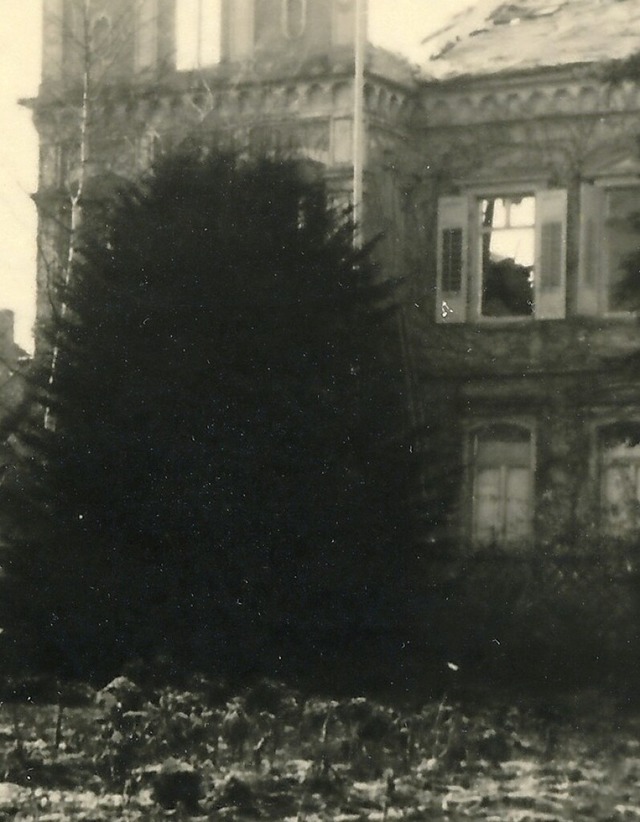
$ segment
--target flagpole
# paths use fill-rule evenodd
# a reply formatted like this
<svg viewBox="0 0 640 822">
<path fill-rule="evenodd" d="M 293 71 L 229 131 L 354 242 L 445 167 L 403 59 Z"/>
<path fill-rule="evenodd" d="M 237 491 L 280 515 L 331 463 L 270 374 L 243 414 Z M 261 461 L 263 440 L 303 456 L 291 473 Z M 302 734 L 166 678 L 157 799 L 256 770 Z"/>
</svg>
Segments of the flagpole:
<svg viewBox="0 0 640 822">
<path fill-rule="evenodd" d="M 198 71 L 202 68 L 203 50 L 203 22 L 204 18 L 203 9 L 203 0 L 198 0 L 197 7 L 197 37 L 196 58 Z"/>
<path fill-rule="evenodd" d="M 355 0 L 355 33 L 354 56 L 354 101 L 353 124 L 353 214 L 356 227 L 356 242 L 361 240 L 361 226 L 363 214 L 363 181 L 365 142 L 364 137 L 364 78 L 367 36 L 367 0 Z"/>
</svg>

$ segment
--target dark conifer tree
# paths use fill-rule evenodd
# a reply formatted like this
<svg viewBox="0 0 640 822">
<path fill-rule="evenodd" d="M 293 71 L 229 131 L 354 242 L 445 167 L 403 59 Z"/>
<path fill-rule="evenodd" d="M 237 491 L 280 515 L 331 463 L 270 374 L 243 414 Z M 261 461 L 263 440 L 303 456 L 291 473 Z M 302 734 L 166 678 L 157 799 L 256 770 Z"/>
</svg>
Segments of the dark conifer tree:
<svg viewBox="0 0 640 822">
<path fill-rule="evenodd" d="M 397 344 L 394 287 L 378 278 L 367 250 L 353 248 L 353 225 L 331 207 L 320 178 L 295 160 L 237 158 L 234 154 L 193 152 L 162 161 L 144 181 L 119 193 L 87 238 L 68 285 L 58 287 L 57 310 L 42 330 L 41 351 L 56 349 L 55 370 L 43 354 L 32 383 L 33 413 L 16 436 L 16 467 L 0 501 L 8 527 L 4 563 L 5 624 L 43 660 L 76 675 L 104 675 L 131 659 L 167 654 L 185 665 L 228 671 L 311 671 L 331 653 L 346 657 L 348 642 L 368 656 L 367 643 L 401 619 L 406 550 L 412 535 L 412 499 L 416 487 L 405 439 L 404 380 Z M 42 428 L 45 407 L 56 426 Z"/>
</svg>

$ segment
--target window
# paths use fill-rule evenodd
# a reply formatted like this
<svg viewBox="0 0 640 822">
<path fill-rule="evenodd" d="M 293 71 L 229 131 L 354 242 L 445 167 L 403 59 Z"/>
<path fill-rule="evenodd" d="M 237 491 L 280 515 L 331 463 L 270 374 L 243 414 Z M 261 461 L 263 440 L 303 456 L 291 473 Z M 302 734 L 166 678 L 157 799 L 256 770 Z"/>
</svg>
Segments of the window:
<svg viewBox="0 0 640 822">
<path fill-rule="evenodd" d="M 611 188 L 606 191 L 605 202 L 604 243 L 606 259 L 605 266 L 608 272 L 607 293 L 607 304 L 609 311 L 616 312 L 630 310 L 637 307 L 640 294 L 633 275 L 637 278 L 637 256 L 640 249 L 640 235 L 638 221 L 638 212 L 640 212 L 640 192 L 635 188 Z M 635 253 L 636 259 L 636 268 L 635 272 L 629 266 L 630 259 Z"/>
<path fill-rule="evenodd" d="M 533 461 L 532 436 L 528 429 L 513 425 L 504 424 L 487 427 L 474 433 L 472 446 L 472 536 L 474 543 L 481 545 L 495 544 L 500 545 L 520 543 L 532 537 Z"/>
<path fill-rule="evenodd" d="M 225 58 L 233 62 L 246 60 L 253 57 L 258 30 L 257 21 L 261 9 L 257 7 L 256 0 L 234 0 L 226 5 L 225 9 L 224 52 Z"/>
<path fill-rule="evenodd" d="M 306 15 L 307 11 L 306 4 L 306 0 L 282 0 L 282 27 L 285 38 L 294 39 L 300 37 L 304 32 L 306 24 Z"/>
<path fill-rule="evenodd" d="M 584 314 L 618 314 L 637 310 L 640 306 L 640 273 L 638 266 L 640 259 L 640 189 L 637 185 L 623 185 L 619 183 L 608 185 L 584 184 L 581 189 L 580 279 L 578 293 L 578 312 Z"/>
<path fill-rule="evenodd" d="M 332 119 L 331 128 L 331 138 L 332 158 L 334 164 L 353 164 L 354 143 L 353 120 L 351 117 L 336 117 Z"/>
<path fill-rule="evenodd" d="M 636 423 L 609 425 L 600 432 L 600 484 L 601 518 L 603 531 L 613 536 L 625 536 L 640 529 L 640 424 Z"/>
<path fill-rule="evenodd" d="M 481 315 L 487 317 L 516 316 L 533 316 L 534 309 L 535 195 L 525 195 L 514 197 L 495 197 L 483 198 L 479 203 L 481 223 Z"/>
<path fill-rule="evenodd" d="M 332 27 L 332 41 L 334 45 L 339 46 L 353 45 L 355 38 L 355 0 L 333 0 Z"/>
<path fill-rule="evenodd" d="M 220 60 L 221 42 L 221 0 L 177 0 L 176 7 L 176 65 L 179 70 L 200 68 L 217 64 Z"/>
<path fill-rule="evenodd" d="M 140 0 L 136 10 L 137 14 L 136 25 L 136 70 L 143 70 L 152 68 L 156 65 L 158 57 L 158 0 Z"/>
<path fill-rule="evenodd" d="M 111 21 L 106 15 L 101 15 L 91 21 L 89 44 L 90 63 L 94 81 L 96 79 L 102 80 L 106 71 L 110 68 L 116 58 L 115 49 L 114 34 Z"/>
<path fill-rule="evenodd" d="M 441 322 L 464 322 L 469 320 L 554 319 L 565 317 L 566 237 L 566 221 L 567 201 L 566 190 L 544 190 L 474 194 L 440 198 L 438 215 L 438 240 L 437 319 Z"/>
</svg>

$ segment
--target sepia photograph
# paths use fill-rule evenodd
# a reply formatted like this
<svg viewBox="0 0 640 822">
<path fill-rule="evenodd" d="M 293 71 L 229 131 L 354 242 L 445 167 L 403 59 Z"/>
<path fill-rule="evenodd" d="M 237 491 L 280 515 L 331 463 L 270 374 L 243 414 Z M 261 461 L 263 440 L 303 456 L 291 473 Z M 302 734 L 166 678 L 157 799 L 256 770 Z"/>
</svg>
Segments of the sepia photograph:
<svg viewBox="0 0 640 822">
<path fill-rule="evenodd" d="M 0 531 L 0 822 L 207 822 L 632 822 L 640 820 L 640 0 L 0 0 Z"/>
</svg>

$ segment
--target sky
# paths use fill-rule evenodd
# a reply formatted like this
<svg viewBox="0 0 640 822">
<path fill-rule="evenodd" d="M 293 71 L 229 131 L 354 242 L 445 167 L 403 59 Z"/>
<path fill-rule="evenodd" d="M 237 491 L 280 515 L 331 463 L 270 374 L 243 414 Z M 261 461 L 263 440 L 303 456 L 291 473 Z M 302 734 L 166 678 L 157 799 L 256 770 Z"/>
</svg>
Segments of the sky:
<svg viewBox="0 0 640 822">
<path fill-rule="evenodd" d="M 0 0 L 0 122 L 3 126 L 0 144 L 0 288 L 0 308 L 12 308 L 16 316 L 16 341 L 28 350 L 32 349 L 31 329 L 34 321 L 35 304 L 36 212 L 30 195 L 36 190 L 38 154 L 36 134 L 32 124 L 30 112 L 18 104 L 18 99 L 36 96 L 39 81 L 42 0 Z M 474 5 L 474 0 L 370 0 L 370 37 L 373 42 L 399 52 L 415 54 L 419 39 L 443 25 L 446 20 L 464 8 Z"/>
</svg>

